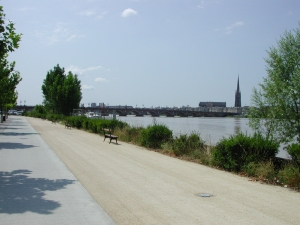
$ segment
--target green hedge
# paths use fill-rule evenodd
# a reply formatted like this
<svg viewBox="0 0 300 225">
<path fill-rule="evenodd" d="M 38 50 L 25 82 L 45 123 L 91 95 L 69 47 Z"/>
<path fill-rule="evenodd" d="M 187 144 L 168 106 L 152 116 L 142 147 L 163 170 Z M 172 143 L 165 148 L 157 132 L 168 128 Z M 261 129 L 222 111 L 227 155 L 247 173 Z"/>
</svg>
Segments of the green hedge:
<svg viewBox="0 0 300 225">
<path fill-rule="evenodd" d="M 167 126 L 160 124 L 153 124 L 155 125 L 150 125 L 145 129 L 142 130 L 141 135 L 141 142 L 142 146 L 148 147 L 151 148 L 161 148 L 161 145 L 166 142 L 168 142 L 171 138 L 172 140 L 172 132 Z"/>
<path fill-rule="evenodd" d="M 212 163 L 216 166 L 218 166 L 226 170 L 237 172 L 241 172 L 242 168 L 246 166 L 250 163 L 257 163 L 265 161 L 273 160 L 278 152 L 279 144 L 273 141 L 268 140 L 260 134 L 254 134 L 253 136 L 249 136 L 245 134 L 241 133 L 234 136 L 233 135 L 228 138 L 224 138 L 219 142 L 216 145 L 212 153 Z"/>
</svg>

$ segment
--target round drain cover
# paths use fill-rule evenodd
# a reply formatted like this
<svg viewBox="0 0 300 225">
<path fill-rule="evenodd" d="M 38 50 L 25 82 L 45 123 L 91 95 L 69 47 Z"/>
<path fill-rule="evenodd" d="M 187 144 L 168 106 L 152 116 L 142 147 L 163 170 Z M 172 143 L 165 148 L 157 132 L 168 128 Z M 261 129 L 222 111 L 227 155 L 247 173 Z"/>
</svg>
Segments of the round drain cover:
<svg viewBox="0 0 300 225">
<path fill-rule="evenodd" d="M 200 194 L 199 195 L 199 196 L 204 197 L 211 197 L 211 194 L 206 193 L 202 193 Z"/>
</svg>

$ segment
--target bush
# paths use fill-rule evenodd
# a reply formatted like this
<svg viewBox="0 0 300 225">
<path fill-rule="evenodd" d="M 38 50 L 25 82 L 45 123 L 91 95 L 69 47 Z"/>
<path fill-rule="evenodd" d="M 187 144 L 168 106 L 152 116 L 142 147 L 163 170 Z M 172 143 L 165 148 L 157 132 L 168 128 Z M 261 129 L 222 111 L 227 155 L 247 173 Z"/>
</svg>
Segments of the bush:
<svg viewBox="0 0 300 225">
<path fill-rule="evenodd" d="M 122 128 L 118 128 L 114 131 L 115 135 L 119 137 L 119 140 L 132 143 L 139 145 L 141 145 L 141 136 L 142 130 L 146 129 L 142 127 L 132 127 L 128 125 Z"/>
<path fill-rule="evenodd" d="M 261 134 L 256 133 L 251 137 L 245 134 L 241 133 L 239 134 L 230 136 L 229 138 L 224 138 L 219 142 L 216 145 L 212 153 L 212 161 L 213 165 L 218 166 L 224 169 L 229 171 L 240 172 L 242 168 L 252 162 L 257 163 L 263 161 L 267 161 L 274 159 L 278 151 L 279 144 L 273 141 L 265 139 Z"/>
<path fill-rule="evenodd" d="M 149 125 L 146 129 L 142 130 L 141 135 L 141 142 L 142 146 L 148 147 L 151 148 L 161 148 L 161 145 L 164 143 L 169 141 L 172 137 L 172 132 L 167 126 L 159 124 L 155 124 L 153 125 Z"/>
<path fill-rule="evenodd" d="M 276 176 L 276 171 L 275 173 L 274 165 L 272 161 L 267 161 L 269 162 L 260 162 L 256 163 L 254 162 L 250 162 L 248 165 L 244 166 L 243 171 L 247 173 L 250 176 L 256 177 L 261 180 L 269 182 L 273 182 Z"/>
<path fill-rule="evenodd" d="M 287 148 L 287 152 L 291 155 L 294 162 L 298 164 L 299 167 L 300 165 L 300 145 L 298 144 L 292 143 L 294 144 L 289 145 Z"/>
<path fill-rule="evenodd" d="M 291 187 L 295 187 L 299 189 L 300 187 L 300 174 L 299 167 L 295 165 L 291 164 L 287 164 L 283 169 L 278 172 L 278 177 L 280 181 L 284 184 L 288 185 Z"/>
<path fill-rule="evenodd" d="M 71 116 L 66 118 L 65 119 L 65 120 L 69 120 L 68 121 L 72 127 L 76 127 L 77 129 L 81 129 L 83 126 L 83 122 L 88 119 L 84 116 Z"/>
<path fill-rule="evenodd" d="M 183 155 L 187 155 L 193 152 L 195 153 L 193 154 L 197 157 L 196 155 L 199 154 L 199 151 L 195 151 L 201 149 L 204 145 L 204 141 L 199 137 L 201 136 L 195 133 L 193 133 L 189 135 L 189 136 L 185 134 L 186 135 L 181 134 L 180 136 L 175 138 L 173 142 L 172 147 L 173 150 L 175 155 L 178 156 Z"/>
<path fill-rule="evenodd" d="M 64 116 L 59 114 L 53 114 L 49 113 L 47 114 L 46 115 L 46 119 L 50 121 L 60 121 L 64 120 Z"/>
</svg>

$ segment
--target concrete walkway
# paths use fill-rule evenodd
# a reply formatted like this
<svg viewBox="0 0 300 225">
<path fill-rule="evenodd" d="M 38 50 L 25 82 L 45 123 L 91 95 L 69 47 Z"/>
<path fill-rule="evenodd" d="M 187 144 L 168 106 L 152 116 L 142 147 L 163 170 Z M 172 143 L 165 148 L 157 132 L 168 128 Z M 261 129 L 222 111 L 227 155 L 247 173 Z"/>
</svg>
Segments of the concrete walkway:
<svg viewBox="0 0 300 225">
<path fill-rule="evenodd" d="M 91 196 L 65 165 L 32 127 L 25 118 L 18 116 L 9 116 L 6 122 L 0 124 L 0 224 L 52 224 L 107 224 L 111 225 L 115 224 L 107 214 Z"/>
</svg>

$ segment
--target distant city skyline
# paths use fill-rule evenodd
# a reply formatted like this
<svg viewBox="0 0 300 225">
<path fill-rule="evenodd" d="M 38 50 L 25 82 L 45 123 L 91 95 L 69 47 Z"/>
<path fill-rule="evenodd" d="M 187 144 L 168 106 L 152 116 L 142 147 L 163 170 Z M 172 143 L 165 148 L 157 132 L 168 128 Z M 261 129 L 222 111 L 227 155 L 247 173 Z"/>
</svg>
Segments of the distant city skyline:
<svg viewBox="0 0 300 225">
<path fill-rule="evenodd" d="M 50 1 L 30 0 L 1 0 L 7 18 L 15 23 L 16 32 L 23 34 L 19 49 L 9 55 L 9 61 L 16 61 L 16 68 L 23 79 L 17 87 L 19 93 L 17 104 L 26 101 L 27 105 L 43 104 L 41 87 L 47 73 L 58 64 L 66 70 L 78 75 L 82 86 L 82 103 L 103 102 L 110 105 L 167 106 L 171 107 L 187 105 L 195 107 L 202 101 L 226 102 L 228 107 L 233 107 L 235 103 L 236 80 L 239 75 L 241 95 L 241 107 L 250 105 L 253 88 L 258 86 L 266 75 L 266 64 L 264 60 L 268 57 L 267 50 L 274 45 L 284 32 L 299 27 L 300 15 L 300 1 L 292 0 L 243 0 L 210 0 L 167 0 L 163 1 L 129 0 L 118 1 L 108 0 L 54 0 Z"/>
</svg>

